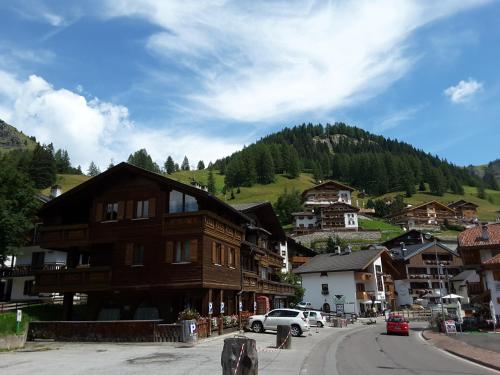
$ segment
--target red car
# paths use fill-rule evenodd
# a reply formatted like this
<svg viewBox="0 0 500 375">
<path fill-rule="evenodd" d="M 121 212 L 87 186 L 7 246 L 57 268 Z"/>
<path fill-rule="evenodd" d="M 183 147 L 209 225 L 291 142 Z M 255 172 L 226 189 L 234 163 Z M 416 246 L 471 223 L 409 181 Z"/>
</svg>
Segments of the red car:
<svg viewBox="0 0 500 375">
<path fill-rule="evenodd" d="M 403 334 L 407 336 L 409 336 L 409 324 L 408 320 L 404 319 L 404 317 L 400 315 L 390 315 L 387 321 L 386 327 L 388 335 L 393 334 Z"/>
</svg>

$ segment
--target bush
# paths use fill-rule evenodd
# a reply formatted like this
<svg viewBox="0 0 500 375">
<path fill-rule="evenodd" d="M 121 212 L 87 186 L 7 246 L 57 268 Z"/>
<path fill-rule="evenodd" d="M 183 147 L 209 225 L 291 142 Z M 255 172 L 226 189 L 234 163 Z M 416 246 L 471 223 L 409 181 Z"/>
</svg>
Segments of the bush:
<svg viewBox="0 0 500 375">
<path fill-rule="evenodd" d="M 179 321 L 184 320 L 197 320 L 200 318 L 200 314 L 194 309 L 187 308 L 179 313 L 178 318 Z"/>
</svg>

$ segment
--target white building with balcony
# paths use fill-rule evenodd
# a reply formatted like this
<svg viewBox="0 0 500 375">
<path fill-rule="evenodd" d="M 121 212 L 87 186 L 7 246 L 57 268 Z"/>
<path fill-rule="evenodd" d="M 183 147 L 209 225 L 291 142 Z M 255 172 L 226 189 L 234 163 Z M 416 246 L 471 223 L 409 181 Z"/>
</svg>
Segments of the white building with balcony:
<svg viewBox="0 0 500 375">
<path fill-rule="evenodd" d="M 390 257 L 385 249 L 372 249 L 351 252 L 346 251 L 329 254 L 321 254 L 314 257 L 295 271 L 302 278 L 302 285 L 305 289 L 304 300 L 311 303 L 313 307 L 326 312 L 351 313 L 362 314 L 374 308 L 378 311 L 382 311 L 386 306 L 386 297 L 384 281 L 384 271 L 382 267 L 382 258 L 386 257 L 390 262 Z"/>
</svg>

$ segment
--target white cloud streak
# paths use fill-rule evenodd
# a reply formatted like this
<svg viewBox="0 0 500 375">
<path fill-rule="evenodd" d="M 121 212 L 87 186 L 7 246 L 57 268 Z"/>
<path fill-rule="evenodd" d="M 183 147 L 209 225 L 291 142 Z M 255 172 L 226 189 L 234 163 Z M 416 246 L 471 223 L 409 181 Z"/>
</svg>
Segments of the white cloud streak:
<svg viewBox="0 0 500 375">
<path fill-rule="evenodd" d="M 463 103 L 468 102 L 478 93 L 483 90 L 483 84 L 471 78 L 465 81 L 461 80 L 457 85 L 451 86 L 444 90 L 444 95 L 449 97 L 450 101 L 454 103 Z"/>
<path fill-rule="evenodd" d="M 273 120 L 289 117 L 299 113 L 325 111 L 353 104 L 375 95 L 406 73 L 414 60 L 407 47 L 409 36 L 420 27 L 463 10 L 483 4 L 487 1 L 400 1 L 392 0 L 344 2 L 265 1 L 241 2 L 217 0 L 175 1 L 161 2 L 150 0 L 109 1 L 104 17 L 139 17 L 161 27 L 163 31 L 151 35 L 146 46 L 153 53 L 171 62 L 181 63 L 197 77 L 199 92 L 188 94 L 188 100 L 201 111 L 232 120 L 253 122 Z"/>
<path fill-rule="evenodd" d="M 129 117 L 129 112 L 126 107 L 92 98 L 88 99 L 80 94 L 63 88 L 57 89 L 41 77 L 34 75 L 25 80 L 19 79 L 9 72 L 0 70 L 0 118 L 15 126 L 26 134 L 35 136 L 41 143 L 53 143 L 56 148 L 67 149 L 74 165 L 80 164 L 84 169 L 92 159 L 104 168 L 113 159 L 115 163 L 126 159 L 129 154 L 141 148 L 145 148 L 161 166 L 169 154 L 179 163 L 186 154 L 194 165 L 201 158 L 206 162 L 225 156 L 242 147 L 238 142 L 233 142 L 229 139 L 225 140 L 173 127 L 161 129 L 150 129 L 133 123 Z"/>
<path fill-rule="evenodd" d="M 398 127 L 402 123 L 415 117 L 415 115 L 423 109 L 425 105 L 418 105 L 393 112 L 376 123 L 373 129 L 376 132 L 382 132 Z"/>
</svg>

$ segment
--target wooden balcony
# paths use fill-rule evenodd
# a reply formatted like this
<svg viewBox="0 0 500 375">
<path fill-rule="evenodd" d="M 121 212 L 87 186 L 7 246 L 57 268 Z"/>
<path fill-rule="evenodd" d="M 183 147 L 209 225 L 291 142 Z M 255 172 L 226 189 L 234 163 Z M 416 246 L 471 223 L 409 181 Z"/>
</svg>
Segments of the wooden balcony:
<svg viewBox="0 0 500 375">
<path fill-rule="evenodd" d="M 242 229 L 226 220 L 208 211 L 196 211 L 198 212 L 167 214 L 163 215 L 163 235 L 195 234 L 206 234 L 216 238 L 223 240 L 236 246 L 240 246 L 243 237 L 243 233 Z"/>
<path fill-rule="evenodd" d="M 73 225 L 43 225 L 39 227 L 39 229 L 37 241 L 40 246 L 50 248 L 77 246 L 86 245 L 89 241 L 89 231 L 88 224 L 77 224 Z"/>
<path fill-rule="evenodd" d="M 361 300 L 371 300 L 374 295 L 375 295 L 374 292 L 370 291 L 357 291 L 356 294 L 356 299 Z"/>
<path fill-rule="evenodd" d="M 268 280 L 262 280 L 257 274 L 249 272 L 244 272 L 243 275 L 243 286 L 242 284 L 243 291 L 250 292 L 262 293 L 267 294 L 284 295 L 289 296 L 294 295 L 295 291 L 295 287 L 291 285 L 286 283 L 276 282 Z"/>
<path fill-rule="evenodd" d="M 108 267 L 83 267 L 85 268 L 63 269 L 51 271 L 43 271 L 36 273 L 36 288 L 38 293 L 51 292 L 81 292 L 105 290 L 111 287 L 111 269 Z"/>
<path fill-rule="evenodd" d="M 20 265 L 13 268 L 4 268 L 0 269 L 0 277 L 17 277 L 32 276 L 37 272 L 49 270 L 56 270 L 63 269 L 67 266 L 64 264 L 51 263 L 47 263 L 40 266 L 24 265 Z"/>
<path fill-rule="evenodd" d="M 358 281 L 369 281 L 373 279 L 373 274 L 365 272 L 355 272 L 355 280 Z"/>
<path fill-rule="evenodd" d="M 300 256 L 292 256 L 291 258 L 291 262 L 294 266 L 297 265 L 297 266 L 300 265 L 307 263 L 312 257 Z"/>
</svg>

